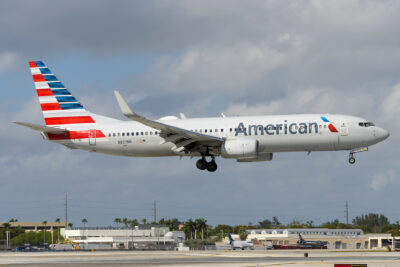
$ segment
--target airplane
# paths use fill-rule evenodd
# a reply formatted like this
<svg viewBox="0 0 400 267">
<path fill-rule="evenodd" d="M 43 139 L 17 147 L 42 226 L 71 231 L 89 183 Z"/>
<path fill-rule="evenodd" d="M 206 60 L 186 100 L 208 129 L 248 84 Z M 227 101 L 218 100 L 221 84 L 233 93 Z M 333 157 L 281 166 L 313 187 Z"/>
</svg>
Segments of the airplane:
<svg viewBox="0 0 400 267">
<path fill-rule="evenodd" d="M 157 120 L 152 120 L 134 112 L 118 91 L 114 92 L 122 113 L 132 121 L 123 121 L 95 114 L 85 109 L 81 104 L 59 80 L 42 61 L 30 61 L 29 65 L 46 125 L 41 125 L 24 122 L 13 122 L 15 123 L 39 131 L 44 139 L 63 145 L 71 149 L 80 149 L 92 152 L 131 157 L 153 157 L 176 156 L 200 157 L 196 163 L 198 169 L 213 172 L 217 170 L 216 157 L 234 159 L 238 162 L 250 162 L 271 161 L 275 152 L 293 152 L 332 151 L 349 150 L 349 164 L 355 164 L 354 154 L 367 151 L 369 146 L 379 143 L 389 137 L 389 132 L 362 118 L 347 115 L 327 114 L 303 114 L 260 116 L 225 116 L 222 112 L 221 117 L 203 118 L 187 118 L 182 112 L 179 118 L 175 116 L 167 116 Z"/>
<path fill-rule="evenodd" d="M 327 249 L 327 242 L 321 241 L 305 241 L 299 232 L 299 239 L 297 242 L 297 244 L 289 244 L 273 245 L 273 248 L 276 249 Z"/>
<path fill-rule="evenodd" d="M 235 241 L 232 237 L 230 233 L 228 235 L 229 240 L 228 244 L 231 245 L 231 246 L 233 250 L 240 249 L 244 250 L 245 248 L 254 249 L 254 243 L 250 241 Z"/>
<path fill-rule="evenodd" d="M 302 237 L 300 233 L 299 234 L 299 241 L 298 239 L 297 244 L 305 246 L 309 246 L 313 248 L 325 248 L 327 246 L 327 242 L 321 241 L 307 241 Z"/>
</svg>

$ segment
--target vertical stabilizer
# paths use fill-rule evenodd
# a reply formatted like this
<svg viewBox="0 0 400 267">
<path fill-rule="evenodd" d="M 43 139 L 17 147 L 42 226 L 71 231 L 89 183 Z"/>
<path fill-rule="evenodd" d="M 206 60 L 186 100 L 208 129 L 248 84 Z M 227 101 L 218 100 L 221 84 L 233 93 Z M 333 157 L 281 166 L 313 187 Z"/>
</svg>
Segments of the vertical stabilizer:
<svg viewBox="0 0 400 267">
<path fill-rule="evenodd" d="M 67 89 L 42 61 L 31 61 L 29 64 L 35 86 L 46 125 L 50 126 L 57 125 L 71 125 L 94 124 L 95 121 L 89 112 L 85 110 L 83 106 L 79 102 Z"/>
</svg>

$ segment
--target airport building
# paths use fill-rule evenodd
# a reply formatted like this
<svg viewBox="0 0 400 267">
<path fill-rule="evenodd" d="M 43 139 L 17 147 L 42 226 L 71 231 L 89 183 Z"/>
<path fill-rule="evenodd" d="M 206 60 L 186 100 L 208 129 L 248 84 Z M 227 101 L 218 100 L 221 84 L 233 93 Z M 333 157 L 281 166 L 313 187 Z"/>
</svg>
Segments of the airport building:
<svg viewBox="0 0 400 267">
<path fill-rule="evenodd" d="M 328 249 L 384 249 L 388 247 L 392 247 L 392 236 L 389 234 L 366 234 L 360 229 L 338 229 L 316 228 L 299 228 L 295 229 L 257 229 L 247 230 L 247 240 L 264 244 L 281 245 L 296 244 L 299 239 L 299 234 L 301 234 L 304 239 L 308 241 L 320 241 L 327 242 Z M 395 237 L 395 249 L 400 248 L 400 237 Z M 237 234 L 234 238 L 238 239 Z"/>
<path fill-rule="evenodd" d="M 169 228 L 164 225 L 154 225 L 147 224 L 141 225 L 132 228 L 79 228 L 61 229 L 61 234 L 68 240 L 77 246 L 83 249 L 89 248 L 106 249 L 174 249 L 184 242 L 185 238 L 184 232 L 180 231 L 170 231 Z"/>
<path fill-rule="evenodd" d="M 36 232 L 41 231 L 44 229 L 47 231 L 52 231 L 59 228 L 65 228 L 65 222 L 46 222 L 46 225 L 42 222 L 21 222 L 18 221 L 14 222 L 0 222 L 0 228 L 3 227 L 3 224 L 9 224 L 11 228 L 15 228 L 20 227 L 26 231 L 28 232 L 31 231 Z"/>
</svg>

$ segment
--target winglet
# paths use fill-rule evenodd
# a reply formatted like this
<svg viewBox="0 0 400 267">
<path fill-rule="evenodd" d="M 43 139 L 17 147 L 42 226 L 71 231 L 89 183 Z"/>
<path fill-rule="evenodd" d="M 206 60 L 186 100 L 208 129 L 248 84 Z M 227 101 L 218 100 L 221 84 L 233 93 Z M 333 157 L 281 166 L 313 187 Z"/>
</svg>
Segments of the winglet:
<svg viewBox="0 0 400 267">
<path fill-rule="evenodd" d="M 125 116 L 129 118 L 136 115 L 131 109 L 124 99 L 120 94 L 118 90 L 117 92 L 115 89 L 114 93 L 116 97 L 118 103 L 122 112 Z"/>
</svg>

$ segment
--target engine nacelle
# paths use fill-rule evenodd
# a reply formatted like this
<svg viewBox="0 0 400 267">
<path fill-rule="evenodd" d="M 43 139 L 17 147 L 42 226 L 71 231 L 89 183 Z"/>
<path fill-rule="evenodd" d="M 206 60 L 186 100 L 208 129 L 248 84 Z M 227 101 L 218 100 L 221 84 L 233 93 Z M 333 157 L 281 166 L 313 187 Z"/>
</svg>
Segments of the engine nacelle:
<svg viewBox="0 0 400 267">
<path fill-rule="evenodd" d="M 221 156 L 225 158 L 246 159 L 257 158 L 258 154 L 258 149 L 259 145 L 258 140 L 252 139 L 234 139 L 232 140 L 225 140 L 225 141 L 221 148 Z"/>
</svg>

